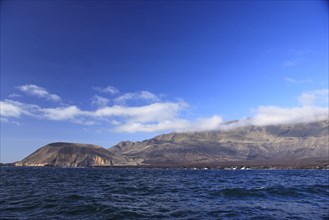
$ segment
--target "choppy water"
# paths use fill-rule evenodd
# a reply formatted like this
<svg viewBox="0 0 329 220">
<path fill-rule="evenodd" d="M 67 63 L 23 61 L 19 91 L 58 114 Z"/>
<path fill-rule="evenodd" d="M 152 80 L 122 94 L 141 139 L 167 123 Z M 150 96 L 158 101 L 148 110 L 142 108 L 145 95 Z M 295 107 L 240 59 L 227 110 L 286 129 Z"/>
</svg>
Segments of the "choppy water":
<svg viewBox="0 0 329 220">
<path fill-rule="evenodd" d="M 0 183 L 0 219 L 151 219 L 291 219 L 329 219 L 329 171 L 322 170 L 244 170 L 236 171 L 214 170 L 146 169 L 118 169 L 92 168 L 88 169 L 58 168 L 42 168 L 2 167 Z"/>
</svg>

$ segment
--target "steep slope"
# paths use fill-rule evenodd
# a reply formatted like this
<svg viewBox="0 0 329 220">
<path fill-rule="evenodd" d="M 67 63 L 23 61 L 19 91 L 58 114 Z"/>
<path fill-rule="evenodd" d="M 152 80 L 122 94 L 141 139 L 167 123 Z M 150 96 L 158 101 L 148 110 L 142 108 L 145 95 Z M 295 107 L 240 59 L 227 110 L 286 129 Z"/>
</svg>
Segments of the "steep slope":
<svg viewBox="0 0 329 220">
<path fill-rule="evenodd" d="M 287 125 L 265 126 L 252 126 L 242 127 L 226 131 L 216 131 L 185 133 L 172 133 L 158 136 L 154 138 L 140 142 L 121 142 L 117 145 L 109 149 L 110 152 L 123 158 L 130 161 L 135 161 L 137 165 L 145 164 L 146 165 L 178 165 L 201 164 L 214 163 L 230 161 L 264 161 L 287 160 L 301 160 L 309 158 L 328 158 L 329 124 L 328 120 L 316 122 Z"/>
<path fill-rule="evenodd" d="M 16 163 L 16 166 L 50 166 L 73 167 L 101 166 L 111 165 L 113 162 L 113 154 L 101 147 L 95 145 L 87 144 L 65 143 L 58 142 L 60 143 L 53 143 L 42 147 L 24 159 Z"/>
</svg>

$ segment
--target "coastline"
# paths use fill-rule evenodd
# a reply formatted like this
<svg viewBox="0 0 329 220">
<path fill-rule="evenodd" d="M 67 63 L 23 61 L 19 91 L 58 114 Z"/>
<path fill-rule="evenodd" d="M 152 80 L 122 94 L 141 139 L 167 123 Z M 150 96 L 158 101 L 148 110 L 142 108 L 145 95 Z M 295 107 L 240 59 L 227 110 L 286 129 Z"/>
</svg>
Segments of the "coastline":
<svg viewBox="0 0 329 220">
<path fill-rule="evenodd" d="M 213 163 L 190 163 L 186 164 L 180 163 L 163 163 L 155 164 L 133 165 L 129 165 L 99 166 L 86 166 L 80 167 L 66 166 L 21 166 L 24 167 L 46 167 L 69 168 L 126 168 L 142 168 L 155 169 L 159 168 L 164 169 L 201 169 L 205 170 L 209 169 L 224 170 L 248 170 L 267 169 L 265 170 L 274 169 L 280 170 L 303 169 L 310 169 L 325 170 L 329 170 L 329 158 L 304 158 L 306 159 L 292 160 L 283 160 L 263 161 L 265 160 L 257 161 L 229 161 Z M 15 162 L 11 163 L 0 163 L 0 167 L 20 167 L 15 165 Z"/>
</svg>

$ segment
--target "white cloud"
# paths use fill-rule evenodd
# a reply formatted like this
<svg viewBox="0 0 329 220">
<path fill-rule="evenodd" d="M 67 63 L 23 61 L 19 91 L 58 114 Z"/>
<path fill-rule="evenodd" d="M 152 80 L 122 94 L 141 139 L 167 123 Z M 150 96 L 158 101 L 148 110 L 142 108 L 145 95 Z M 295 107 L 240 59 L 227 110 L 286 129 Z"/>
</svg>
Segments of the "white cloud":
<svg viewBox="0 0 329 220">
<path fill-rule="evenodd" d="M 42 98 L 44 98 L 51 101 L 60 102 L 61 100 L 61 99 L 58 95 L 49 93 L 47 90 L 41 87 L 31 84 L 27 85 L 24 85 L 17 87 L 17 89 L 30 95 L 35 96 Z"/>
<path fill-rule="evenodd" d="M 298 97 L 298 101 L 299 101 L 301 105 L 306 106 L 312 106 L 314 103 L 316 99 L 315 95 L 313 94 L 307 93 L 303 93 L 302 95 Z"/>
<path fill-rule="evenodd" d="M 179 118 L 180 112 L 188 106 L 185 102 L 180 101 L 176 103 L 174 102 L 169 102 L 155 103 L 147 105 L 137 107 L 117 106 L 105 107 L 97 110 L 93 112 L 88 112 L 88 115 L 93 118 L 102 120 L 107 119 L 111 119 L 115 118 L 115 120 L 111 120 L 111 124 L 114 126 L 113 130 L 120 132 L 152 132 L 162 130 L 167 130 L 170 128 L 179 128 L 179 123 L 177 121 L 182 122 L 183 120 Z"/>
<path fill-rule="evenodd" d="M 328 89 L 320 89 L 322 90 L 317 90 L 305 92 L 301 94 L 298 98 L 298 102 L 299 101 L 301 105 L 306 106 L 313 106 L 317 105 L 320 106 L 327 105 L 328 107 L 329 91 Z"/>
<path fill-rule="evenodd" d="M 159 97 L 156 95 L 150 92 L 146 91 L 140 91 L 142 92 L 130 93 L 126 93 L 114 99 L 114 102 L 121 105 L 125 105 L 129 100 L 142 100 L 150 102 L 159 102 L 161 101 Z"/>
<path fill-rule="evenodd" d="M 297 80 L 289 77 L 285 77 L 284 80 L 289 83 L 296 84 L 310 83 L 313 81 L 311 80 Z"/>
<path fill-rule="evenodd" d="M 109 102 L 110 101 L 106 98 L 96 95 L 92 97 L 91 103 L 92 105 L 101 106 L 106 106 Z"/>
<path fill-rule="evenodd" d="M 24 110 L 21 108 L 22 107 L 15 102 L 13 101 L 4 100 L 6 101 L 0 101 L 0 112 L 1 118 L 7 117 L 11 117 L 18 118 L 23 114 L 24 114 Z"/>
<path fill-rule="evenodd" d="M 74 119 L 81 115 L 84 115 L 85 113 L 75 106 L 62 107 L 52 108 L 41 108 L 40 106 L 23 103 L 11 100 L 0 101 L 0 112 L 1 117 L 6 119 L 11 118 L 19 118 L 22 116 L 29 116 L 41 119 L 56 120 L 65 120 Z"/>
<path fill-rule="evenodd" d="M 253 117 L 243 119 L 229 123 L 225 123 L 220 116 L 216 115 L 209 117 L 189 119 L 185 118 L 183 112 L 190 107 L 187 103 L 181 100 L 174 102 L 165 102 L 160 100 L 155 94 L 145 91 L 134 93 L 127 93 L 117 98 L 122 97 L 123 103 L 127 100 L 147 100 L 153 102 L 138 106 L 116 105 L 108 106 L 109 100 L 103 97 L 95 95 L 91 102 L 98 107 L 94 110 L 85 110 L 73 105 L 50 108 L 44 108 L 39 106 L 6 99 L 0 103 L 1 122 L 14 122 L 11 120 L 26 116 L 53 121 L 66 121 L 79 124 L 90 125 L 98 124 L 104 126 L 108 129 L 118 132 L 168 132 L 172 131 L 181 132 L 199 131 L 220 129 L 227 130 L 249 125 L 271 125 L 315 121 L 328 119 L 328 101 L 329 89 L 321 89 L 302 93 L 298 99 L 302 105 L 301 107 L 285 108 L 274 106 L 261 106 L 257 108 Z M 40 95 L 44 97 L 47 95 Z"/>
<path fill-rule="evenodd" d="M 328 108 L 325 108 L 313 106 L 313 107 L 309 106 L 290 108 L 284 108 L 273 106 L 260 106 L 257 110 L 255 115 L 251 120 L 250 118 L 250 123 L 254 125 L 273 125 L 293 123 L 310 122 L 315 121 L 324 120 L 328 119 L 329 115 Z"/>
<path fill-rule="evenodd" d="M 243 127 L 253 125 L 258 126 L 277 125 L 299 123 L 304 123 L 316 121 L 327 120 L 329 119 L 329 110 L 328 108 L 312 106 L 295 107 L 291 108 L 284 108 L 276 106 L 261 106 L 257 108 L 257 109 L 253 117 L 241 119 L 233 122 L 228 123 L 224 123 L 219 126 L 221 130 L 229 130 L 234 129 L 239 127 Z"/>
<path fill-rule="evenodd" d="M 38 106 L 8 100 L 5 102 L 1 102 L 1 115 L 5 118 L 19 117 L 22 115 L 27 115 L 41 119 L 45 119 L 55 121 L 69 121 L 86 125 L 92 125 L 98 122 L 105 122 L 112 127 L 113 130 L 119 132 L 145 132 L 168 131 L 193 131 L 217 129 L 222 121 L 222 119 L 218 116 L 214 116 L 210 118 L 201 118 L 194 121 L 181 118 L 180 113 L 189 106 L 184 101 L 174 102 L 168 102 L 154 103 L 147 105 L 137 107 L 117 106 L 108 106 L 100 108 L 94 111 L 84 111 L 76 106 L 71 106 L 52 108 L 42 108 Z"/>
<path fill-rule="evenodd" d="M 183 102 L 173 103 L 175 102 L 164 102 L 162 103 L 155 103 L 143 106 L 137 107 L 115 106 L 102 108 L 90 113 L 93 117 L 103 118 L 104 117 L 122 117 L 128 120 L 136 122 L 151 122 L 156 121 L 167 120 L 176 117 L 182 109 L 186 108 L 187 104 Z"/>
<path fill-rule="evenodd" d="M 43 114 L 43 117 L 50 120 L 68 120 L 73 119 L 79 116 L 84 114 L 78 107 L 74 106 L 70 106 L 66 107 L 50 108 L 48 108 L 40 109 Z"/>
<path fill-rule="evenodd" d="M 189 126 L 189 122 L 187 120 L 179 119 L 175 119 L 171 120 L 167 120 L 155 123 L 149 123 L 129 122 L 118 126 L 114 128 L 114 131 L 119 132 L 126 132 L 130 133 L 141 132 L 148 132 L 169 131 L 181 131 L 185 128 Z"/>
<path fill-rule="evenodd" d="M 193 129 L 191 129 L 197 131 L 210 130 L 214 130 L 220 128 L 220 126 L 223 122 L 223 120 L 220 116 L 216 115 L 209 118 L 201 118 L 196 121 L 193 125 Z"/>
<path fill-rule="evenodd" d="M 4 101 L 0 101 L 0 115 L 1 117 L 12 118 L 18 118 L 24 115 L 30 116 L 34 116 L 34 113 L 38 114 L 38 110 L 41 108 L 39 106 L 30 104 L 26 104 L 16 101 L 5 99 Z"/>
<path fill-rule="evenodd" d="M 20 126 L 20 123 L 16 121 L 9 120 L 8 118 L 4 118 L 0 117 L 0 122 L 3 123 L 8 123 L 13 124 L 19 126 Z"/>
<path fill-rule="evenodd" d="M 243 127 L 247 126 L 252 125 L 251 118 L 242 118 L 242 119 L 234 121 L 228 122 L 226 122 L 220 125 L 220 129 L 223 130 L 231 130 L 239 127 Z"/>
<path fill-rule="evenodd" d="M 306 60 L 306 59 L 308 55 L 311 51 L 310 49 L 289 49 L 281 52 L 283 52 L 283 54 L 282 55 L 287 57 L 286 61 L 283 62 L 282 66 L 286 68 L 289 67 L 294 66 L 301 63 Z"/>
<path fill-rule="evenodd" d="M 141 99 L 148 100 L 156 102 L 160 101 L 159 97 L 152 93 L 147 91 L 143 91 L 139 93 L 139 98 Z"/>
<path fill-rule="evenodd" d="M 125 94 L 118 97 L 114 99 L 114 102 L 118 104 L 118 103 L 121 104 L 125 104 L 127 100 L 130 100 L 134 98 L 134 94 L 136 93 L 125 93 Z"/>
<path fill-rule="evenodd" d="M 318 90 L 310 91 L 302 93 L 298 98 L 299 101 L 302 106 L 300 107 L 284 108 L 276 106 L 259 106 L 256 110 L 254 116 L 250 118 L 241 119 L 231 123 L 225 123 L 220 126 L 220 129 L 227 130 L 233 129 L 238 127 L 242 127 L 250 125 L 262 126 L 295 123 L 309 122 L 329 119 L 329 110 L 328 105 L 329 89 L 320 89 Z"/>
<path fill-rule="evenodd" d="M 6 118 L 0 117 L 0 122 L 8 123 L 10 121 Z"/>
<path fill-rule="evenodd" d="M 69 121 L 78 124 L 88 125 L 92 125 L 96 124 L 96 120 L 95 119 L 90 116 L 92 116 L 92 112 L 84 111 L 75 106 L 67 106 L 67 107 L 47 108 L 40 109 L 41 115 L 42 118 L 55 121 Z"/>
<path fill-rule="evenodd" d="M 117 88 L 116 88 L 112 86 L 108 86 L 104 88 L 100 87 L 93 87 L 93 89 L 97 91 L 102 93 L 106 93 L 109 94 L 114 95 L 120 92 L 119 91 Z"/>
<path fill-rule="evenodd" d="M 176 118 L 183 109 L 187 107 L 187 104 L 183 102 L 179 102 L 175 103 L 173 102 L 155 103 L 138 107 L 114 106 L 108 106 L 100 108 L 94 111 L 84 111 L 76 106 L 71 106 L 51 108 L 41 108 L 40 106 L 27 104 L 10 100 L 1 101 L 1 118 L 17 118 L 23 115 L 26 115 L 42 119 L 58 121 L 68 121 L 90 125 L 99 122 L 104 122 L 116 121 L 114 126 L 124 123 L 158 123 L 162 121 L 169 120 Z"/>
<path fill-rule="evenodd" d="M 165 131 L 188 132 L 199 131 L 214 130 L 220 128 L 222 121 L 221 116 L 214 116 L 209 118 L 202 118 L 195 120 L 197 121 L 192 121 L 180 118 L 173 118 L 169 120 L 165 120 L 152 123 L 129 122 L 122 125 L 117 126 L 114 131 L 121 132 L 126 132 L 130 133 L 139 132 L 154 132 Z"/>
<path fill-rule="evenodd" d="M 21 97 L 21 95 L 14 93 L 11 94 L 7 97 L 12 98 L 17 98 Z"/>
<path fill-rule="evenodd" d="M 298 62 L 295 60 L 291 60 L 283 62 L 282 66 L 283 64 L 283 67 L 288 67 L 297 65 Z"/>
<path fill-rule="evenodd" d="M 11 123 L 16 125 L 20 125 L 20 123 L 14 120 L 11 119 L 13 118 L 20 118 L 25 115 L 26 116 L 38 117 L 39 113 L 38 111 L 40 107 L 36 105 L 26 104 L 19 102 L 7 99 L 3 101 L 0 101 L 0 114 L 1 122 L 7 123 Z"/>
</svg>

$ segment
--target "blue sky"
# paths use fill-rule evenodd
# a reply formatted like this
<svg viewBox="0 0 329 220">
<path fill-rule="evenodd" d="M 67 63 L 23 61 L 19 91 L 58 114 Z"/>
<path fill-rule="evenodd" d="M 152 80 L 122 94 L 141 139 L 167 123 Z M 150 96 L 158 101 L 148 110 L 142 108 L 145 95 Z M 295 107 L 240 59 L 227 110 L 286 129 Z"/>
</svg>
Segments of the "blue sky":
<svg viewBox="0 0 329 220">
<path fill-rule="evenodd" d="M 51 142 L 65 141 L 97 144 L 107 148 L 123 140 L 141 141 L 161 133 L 218 129 L 228 129 L 223 122 L 230 120 L 238 120 L 232 127 L 249 124 L 262 125 L 309 121 L 328 118 L 328 3 L 324 1 L 134 1 L 17 1 L 1 1 L 1 162 L 11 162 L 21 159 L 40 147 Z"/>
</svg>

